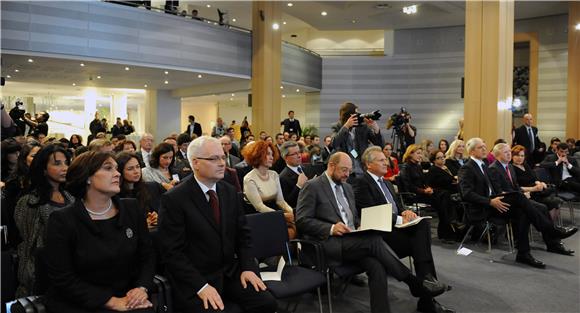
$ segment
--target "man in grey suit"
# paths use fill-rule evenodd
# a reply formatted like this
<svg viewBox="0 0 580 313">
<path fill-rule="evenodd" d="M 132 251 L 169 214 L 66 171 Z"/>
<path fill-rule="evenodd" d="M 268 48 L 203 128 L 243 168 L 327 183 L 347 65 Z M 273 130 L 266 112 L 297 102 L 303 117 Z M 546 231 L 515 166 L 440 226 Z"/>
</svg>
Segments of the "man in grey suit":
<svg viewBox="0 0 580 313">
<path fill-rule="evenodd" d="M 220 138 L 220 141 L 223 149 L 226 156 L 226 166 L 230 168 L 232 168 L 241 161 L 238 157 L 230 153 L 232 146 L 231 138 L 229 136 L 225 135 Z"/>
<path fill-rule="evenodd" d="M 356 209 L 353 189 L 346 181 L 352 171 L 352 160 L 346 153 L 338 152 L 330 157 L 327 169 L 324 174 L 307 182 L 300 192 L 296 209 L 296 225 L 299 233 L 305 238 L 322 243 L 327 259 L 332 263 L 354 263 L 362 267 L 369 277 L 370 300 L 371 312 L 391 312 L 388 299 L 387 284 L 387 272 L 400 281 L 404 281 L 408 285 L 411 292 L 415 297 L 434 297 L 446 291 L 448 286 L 435 280 L 427 280 L 421 281 L 414 276 L 385 242 L 379 233 L 371 231 L 349 234 L 353 230 L 358 227 L 360 222 Z"/>
</svg>

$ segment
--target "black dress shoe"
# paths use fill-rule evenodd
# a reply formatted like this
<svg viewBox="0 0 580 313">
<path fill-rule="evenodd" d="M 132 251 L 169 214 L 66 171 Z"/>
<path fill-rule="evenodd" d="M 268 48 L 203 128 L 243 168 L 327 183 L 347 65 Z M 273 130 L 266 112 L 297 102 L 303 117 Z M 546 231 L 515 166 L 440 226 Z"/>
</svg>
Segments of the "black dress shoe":
<svg viewBox="0 0 580 313">
<path fill-rule="evenodd" d="M 569 237 L 575 234 L 578 230 L 578 228 L 576 227 L 566 228 L 560 227 L 556 227 L 555 225 L 554 229 L 556 233 L 556 236 L 560 239 L 564 239 Z"/>
<path fill-rule="evenodd" d="M 565 247 L 563 243 L 560 242 L 560 243 L 553 245 L 551 245 L 547 247 L 547 251 L 550 252 L 565 255 L 572 255 L 576 252 L 573 250 L 569 249 Z"/>
<path fill-rule="evenodd" d="M 446 291 L 450 289 L 447 285 L 436 280 L 425 279 L 422 283 L 423 290 L 422 291 L 421 296 L 426 297 L 430 297 L 432 298 L 437 296 L 440 295 Z"/>
<path fill-rule="evenodd" d="M 455 313 L 455 310 L 452 309 L 444 306 L 437 302 L 436 300 L 432 299 L 420 299 L 417 305 L 417 310 L 418 312 L 427 313 Z"/>
<path fill-rule="evenodd" d="M 516 262 L 526 264 L 536 268 L 540 268 L 543 269 L 547 266 L 544 263 L 536 259 L 528 252 L 529 253 L 522 254 L 518 254 L 516 257 Z"/>
</svg>

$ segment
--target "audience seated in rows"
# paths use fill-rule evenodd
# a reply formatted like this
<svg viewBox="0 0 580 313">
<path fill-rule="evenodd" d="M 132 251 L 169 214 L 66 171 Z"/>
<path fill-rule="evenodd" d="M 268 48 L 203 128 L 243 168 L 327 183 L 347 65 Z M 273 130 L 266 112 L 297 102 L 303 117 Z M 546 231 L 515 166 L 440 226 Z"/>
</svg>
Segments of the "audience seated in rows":
<svg viewBox="0 0 580 313">
<path fill-rule="evenodd" d="M 553 183 L 561 190 L 574 192 L 577 196 L 580 195 L 580 168 L 576 159 L 569 157 L 569 146 L 565 143 L 561 143 L 557 145 L 555 153 L 547 156 L 540 165 L 541 167 L 546 168 L 549 172 Z"/>
<path fill-rule="evenodd" d="M 167 190 L 173 188 L 178 182 L 173 176 L 171 169 L 174 163 L 174 150 L 172 145 L 167 143 L 160 143 L 152 152 L 149 162 L 150 166 L 143 168 L 142 169 L 143 180 L 147 182 L 155 182 L 160 184 Z"/>
<path fill-rule="evenodd" d="M 464 165 L 466 161 L 465 148 L 465 144 L 463 140 L 457 139 L 452 142 L 448 150 L 445 154 L 446 158 L 445 165 L 453 175 L 453 176 L 457 176 L 460 168 Z"/>
<path fill-rule="evenodd" d="M 398 160 L 397 158 L 393 156 L 393 147 L 392 143 L 386 143 L 384 146 L 382 151 L 387 159 L 387 171 L 383 177 L 384 178 L 392 183 L 395 183 L 396 178 L 399 174 L 400 170 L 398 164 Z"/>
<path fill-rule="evenodd" d="M 298 144 L 292 141 L 287 141 L 282 145 L 281 152 L 281 157 L 285 162 L 285 167 L 279 175 L 280 183 L 285 200 L 292 208 L 296 208 L 299 192 L 307 181 L 314 176 L 308 165 L 302 165 L 302 161 L 300 157 L 300 152 Z"/>
</svg>

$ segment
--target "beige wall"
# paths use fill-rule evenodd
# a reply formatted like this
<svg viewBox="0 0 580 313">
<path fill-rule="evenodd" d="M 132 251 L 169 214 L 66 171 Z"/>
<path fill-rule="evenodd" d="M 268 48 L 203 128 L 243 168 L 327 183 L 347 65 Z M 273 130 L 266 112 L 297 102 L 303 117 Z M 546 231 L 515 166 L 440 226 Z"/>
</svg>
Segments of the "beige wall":
<svg viewBox="0 0 580 313">
<path fill-rule="evenodd" d="M 181 107 L 180 132 L 182 132 L 186 129 L 188 122 L 188 115 L 195 115 L 195 121 L 201 124 L 203 133 L 204 134 L 210 135 L 212 127 L 214 126 L 217 115 L 218 110 L 218 106 L 216 102 L 205 102 L 190 100 L 182 100 Z"/>
<path fill-rule="evenodd" d="M 322 55 L 344 55 L 346 54 L 355 55 L 379 53 L 383 53 L 385 48 L 385 30 L 347 31 L 321 31 L 314 29 L 310 29 L 304 28 L 283 34 L 283 40 L 305 47 Z M 295 38 L 291 37 L 292 33 L 298 36 Z"/>
</svg>

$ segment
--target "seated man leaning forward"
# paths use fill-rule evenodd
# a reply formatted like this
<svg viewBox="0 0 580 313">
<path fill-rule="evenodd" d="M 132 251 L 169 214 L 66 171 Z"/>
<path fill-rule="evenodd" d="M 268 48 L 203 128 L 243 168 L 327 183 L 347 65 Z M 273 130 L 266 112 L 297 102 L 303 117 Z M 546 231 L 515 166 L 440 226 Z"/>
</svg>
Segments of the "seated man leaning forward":
<svg viewBox="0 0 580 313">
<path fill-rule="evenodd" d="M 242 205 L 233 186 L 221 181 L 226 165 L 224 152 L 219 140 L 208 136 L 203 136 L 192 141 L 188 147 L 187 155 L 194 173 L 177 186 L 162 196 L 159 217 L 159 241 L 161 253 L 168 277 L 172 285 L 176 310 L 184 312 L 199 312 L 230 311 L 234 305 L 240 306 L 243 312 L 263 313 L 276 311 L 277 303 L 257 274 L 258 268 L 251 253 L 250 229 L 247 225 Z"/>
<path fill-rule="evenodd" d="M 432 298 L 448 290 L 448 286 L 437 281 L 433 278 L 418 279 L 399 259 L 395 252 L 390 248 L 380 235 L 375 232 L 363 232 L 355 234 L 347 234 L 360 225 L 360 220 L 356 210 L 354 193 L 352 188 L 346 181 L 352 171 L 352 160 L 346 153 L 338 152 L 330 156 L 327 168 L 324 174 L 307 182 L 300 192 L 296 210 L 296 223 L 299 234 L 308 239 L 320 242 L 330 263 L 345 263 L 356 264 L 363 268 L 369 277 L 370 301 L 371 313 L 391 312 L 388 298 L 387 285 L 387 273 L 391 274 L 394 278 L 407 284 L 413 296 L 423 298 Z"/>
</svg>

